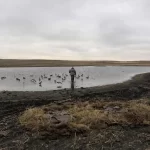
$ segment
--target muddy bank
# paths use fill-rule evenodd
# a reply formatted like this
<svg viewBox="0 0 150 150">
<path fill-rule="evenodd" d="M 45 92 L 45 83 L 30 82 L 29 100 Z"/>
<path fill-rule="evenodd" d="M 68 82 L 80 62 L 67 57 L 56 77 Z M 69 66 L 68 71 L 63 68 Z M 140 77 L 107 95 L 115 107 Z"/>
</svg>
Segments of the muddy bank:
<svg viewBox="0 0 150 150">
<path fill-rule="evenodd" d="M 130 80 L 127 81 L 122 83 L 115 84 L 97 87 L 85 88 L 76 89 L 73 91 L 72 91 L 69 89 L 58 90 L 48 91 L 25 92 L 16 92 L 4 91 L 0 92 L 0 102 L 3 103 L 8 102 L 27 101 L 27 104 L 30 100 L 32 104 L 33 101 L 50 101 L 65 100 L 69 98 L 73 98 L 92 97 L 99 97 L 108 99 L 109 98 L 117 99 L 121 99 L 125 100 L 139 98 L 148 94 L 150 87 L 150 73 L 144 73 L 146 74 L 141 74 L 137 75 Z"/>
<path fill-rule="evenodd" d="M 78 149 L 82 150 L 89 149 L 93 149 L 97 150 L 101 149 L 106 150 L 112 149 L 116 150 L 116 149 L 120 150 L 135 149 L 143 150 L 150 146 L 150 127 L 148 126 L 133 127 L 117 126 L 111 126 L 106 129 L 102 129 L 100 133 L 92 132 L 88 134 L 77 135 L 61 137 L 56 137 L 52 139 L 48 137 L 39 137 L 33 134 L 21 127 L 18 121 L 18 116 L 21 112 L 30 107 L 39 106 L 54 102 L 60 103 L 64 101 L 84 101 L 105 100 L 109 100 L 116 101 L 114 100 L 122 101 L 126 101 L 134 99 L 139 99 L 145 97 L 149 97 L 150 93 L 150 73 L 145 74 L 137 75 L 130 80 L 123 83 L 112 85 L 82 89 L 76 89 L 72 92 L 70 89 L 56 91 L 36 92 L 10 92 L 6 91 L 0 92 L 0 148 L 9 149 L 44 149 L 63 150 Z M 103 140 L 104 135 L 106 141 Z"/>
<path fill-rule="evenodd" d="M 24 110 L 25 108 L 34 106 L 38 106 L 47 104 L 51 102 L 58 101 L 75 100 L 75 101 L 79 99 L 85 100 L 96 99 L 100 99 L 98 98 L 109 100 L 128 100 L 137 99 L 142 97 L 146 97 L 150 95 L 150 73 L 145 73 L 147 74 L 141 74 L 137 75 L 130 80 L 122 83 L 109 85 L 105 86 L 86 88 L 74 89 L 76 90 L 72 91 L 69 89 L 59 90 L 35 92 L 14 92 L 4 91 L 0 92 L 0 118 L 7 114 L 12 114 L 10 113 L 15 112 L 17 113 Z"/>
</svg>

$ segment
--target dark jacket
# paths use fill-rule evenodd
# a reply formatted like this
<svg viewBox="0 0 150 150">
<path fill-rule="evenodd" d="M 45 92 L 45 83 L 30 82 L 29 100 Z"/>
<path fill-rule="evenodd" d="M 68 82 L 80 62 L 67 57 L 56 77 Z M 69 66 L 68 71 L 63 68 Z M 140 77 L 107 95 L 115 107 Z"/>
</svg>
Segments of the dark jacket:
<svg viewBox="0 0 150 150">
<path fill-rule="evenodd" d="M 76 70 L 73 68 L 72 67 L 69 71 L 70 75 L 73 76 L 71 75 L 75 76 L 76 74 Z"/>
</svg>

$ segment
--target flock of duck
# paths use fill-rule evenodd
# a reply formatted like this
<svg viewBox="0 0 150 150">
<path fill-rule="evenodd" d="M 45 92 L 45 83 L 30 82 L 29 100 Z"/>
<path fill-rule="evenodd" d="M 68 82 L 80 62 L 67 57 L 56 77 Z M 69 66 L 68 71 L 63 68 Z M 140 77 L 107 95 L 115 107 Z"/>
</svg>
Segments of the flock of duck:
<svg viewBox="0 0 150 150">
<path fill-rule="evenodd" d="M 52 74 L 46 75 L 45 74 L 39 75 L 37 78 L 37 75 L 29 75 L 29 77 L 23 76 L 23 75 L 20 77 L 16 77 L 16 76 L 15 74 L 14 78 L 17 82 L 21 82 L 21 81 L 25 82 L 27 80 L 31 82 L 31 83 L 38 84 L 41 88 L 42 86 L 42 84 L 45 80 L 55 82 L 53 83 L 58 84 L 57 88 L 62 88 L 61 83 L 62 85 L 64 81 L 65 82 L 69 76 L 69 75 L 64 73 L 60 74 L 58 74 L 54 73 L 56 74 Z M 78 81 L 80 79 L 82 81 L 85 79 L 89 79 L 89 76 L 84 77 L 84 75 L 82 74 L 80 74 L 75 77 Z M 7 78 L 8 77 L 4 76 L 0 78 L 2 80 L 6 80 Z"/>
</svg>

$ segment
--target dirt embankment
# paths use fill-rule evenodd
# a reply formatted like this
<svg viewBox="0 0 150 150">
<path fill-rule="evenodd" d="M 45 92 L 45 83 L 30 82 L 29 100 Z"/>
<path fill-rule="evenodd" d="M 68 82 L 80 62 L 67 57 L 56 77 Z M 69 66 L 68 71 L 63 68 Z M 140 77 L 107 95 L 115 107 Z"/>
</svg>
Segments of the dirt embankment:
<svg viewBox="0 0 150 150">
<path fill-rule="evenodd" d="M 146 148 L 150 145 L 150 127 L 148 126 L 131 127 L 125 126 L 115 126 L 117 125 L 110 126 L 106 129 L 102 129 L 98 132 L 99 131 L 93 131 L 89 133 L 85 133 L 78 135 L 75 134 L 63 137 L 56 137 L 52 140 L 51 137 L 42 137 L 28 131 L 21 127 L 18 121 L 18 117 L 21 112 L 30 107 L 41 106 L 46 104 L 55 103 L 59 105 L 64 102 L 69 101 L 76 103 L 78 101 L 84 102 L 89 101 L 91 102 L 103 100 L 110 101 L 127 101 L 145 98 L 148 99 L 150 95 L 150 72 L 145 74 L 137 75 L 131 80 L 126 82 L 113 85 L 109 85 L 100 87 L 96 87 L 83 89 L 75 89 L 73 93 L 70 89 L 56 91 L 36 92 L 12 92 L 4 91 L 0 93 L 0 148 L 11 149 L 52 149 L 56 150 L 85 149 L 93 149 L 97 150 L 102 149 L 112 149 L 116 150 L 127 149 L 137 149 L 142 150 Z"/>
</svg>

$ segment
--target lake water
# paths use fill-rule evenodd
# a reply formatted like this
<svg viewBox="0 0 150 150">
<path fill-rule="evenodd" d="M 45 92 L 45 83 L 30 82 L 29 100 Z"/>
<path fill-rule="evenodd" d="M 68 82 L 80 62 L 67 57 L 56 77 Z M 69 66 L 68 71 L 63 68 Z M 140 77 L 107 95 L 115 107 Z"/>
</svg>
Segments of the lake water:
<svg viewBox="0 0 150 150">
<path fill-rule="evenodd" d="M 24 68 L 0 68 L 0 91 L 6 90 L 9 91 L 40 91 L 53 90 L 66 88 L 70 88 L 70 77 L 68 71 L 71 68 L 67 67 L 26 67 Z M 122 82 L 129 79 L 135 75 L 141 73 L 143 73 L 150 72 L 150 67 L 138 67 L 132 66 L 134 67 L 118 66 L 114 66 L 98 67 L 91 66 L 87 67 L 75 67 L 75 68 L 77 72 L 77 77 L 79 78 L 75 78 L 75 88 L 86 87 L 98 86 L 116 83 Z"/>
</svg>

